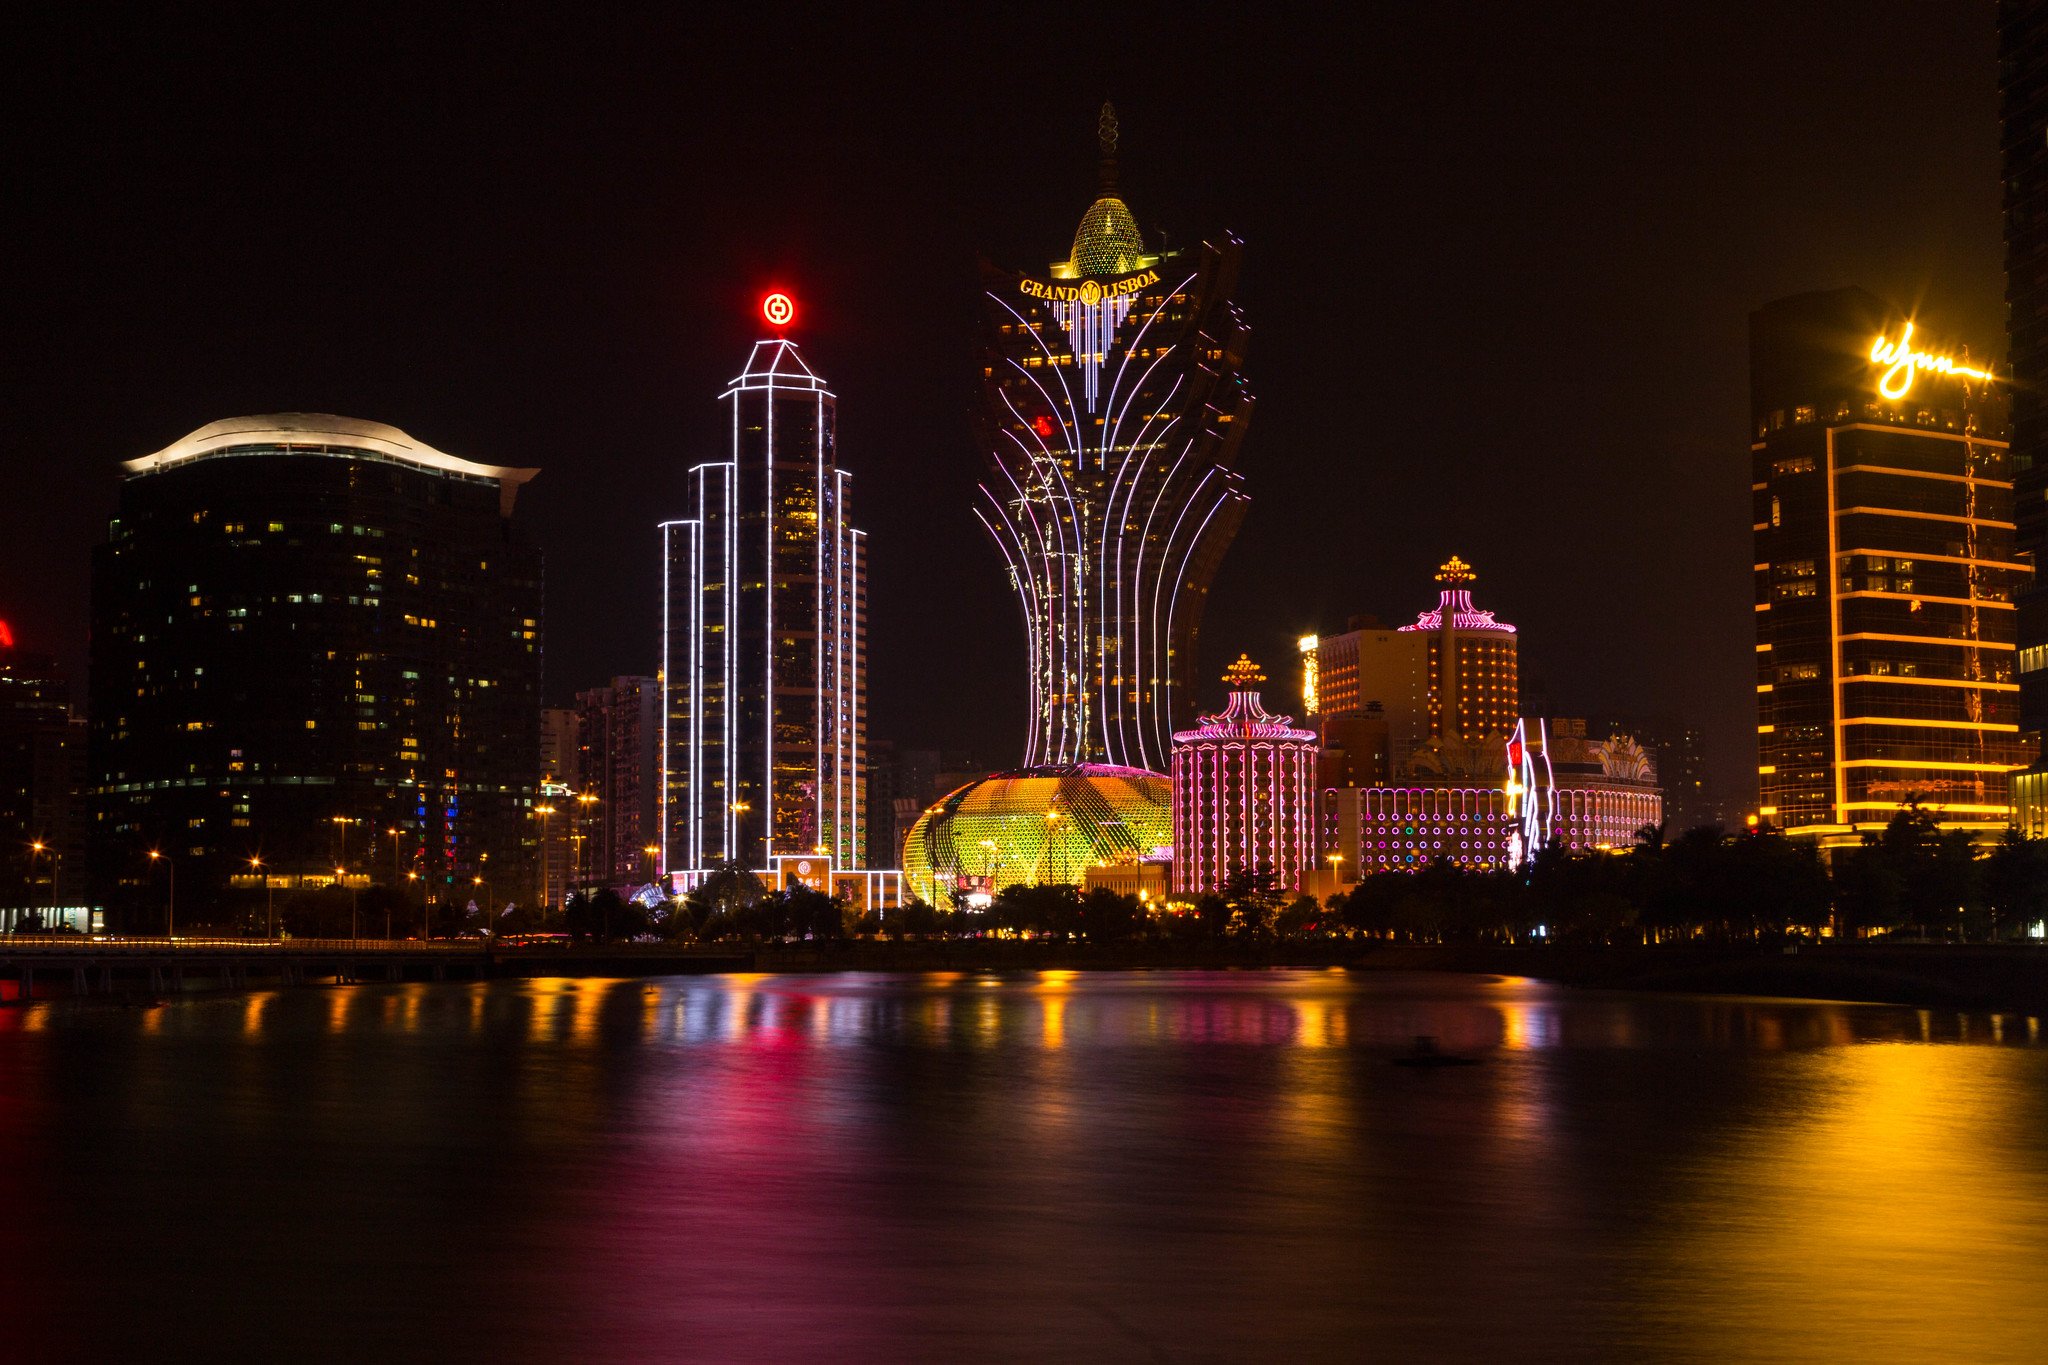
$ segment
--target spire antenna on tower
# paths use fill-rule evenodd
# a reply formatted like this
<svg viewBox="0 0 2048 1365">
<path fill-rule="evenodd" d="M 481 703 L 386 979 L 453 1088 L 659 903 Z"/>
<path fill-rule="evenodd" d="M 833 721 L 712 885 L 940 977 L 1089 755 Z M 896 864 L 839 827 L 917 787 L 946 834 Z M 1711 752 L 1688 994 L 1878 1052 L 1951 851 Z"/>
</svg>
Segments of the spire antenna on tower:
<svg viewBox="0 0 2048 1365">
<path fill-rule="evenodd" d="M 1108 193 L 1114 190 L 1117 178 L 1118 124 L 1113 104 L 1105 100 L 1102 106 L 1098 122 L 1098 136 L 1100 147 L 1100 181 L 1102 192 Z"/>
</svg>

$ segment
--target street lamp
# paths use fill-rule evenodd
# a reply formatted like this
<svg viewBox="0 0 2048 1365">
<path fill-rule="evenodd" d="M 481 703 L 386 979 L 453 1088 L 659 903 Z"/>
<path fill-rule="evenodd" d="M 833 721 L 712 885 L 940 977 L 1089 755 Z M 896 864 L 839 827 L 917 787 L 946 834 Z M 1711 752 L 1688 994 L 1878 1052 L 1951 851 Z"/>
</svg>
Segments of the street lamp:
<svg viewBox="0 0 2048 1365">
<path fill-rule="evenodd" d="M 393 896 L 399 893 L 398 879 L 400 874 L 400 840 L 412 832 L 392 825 L 385 832 L 392 840 L 394 883 Z M 392 916 L 393 912 L 391 904 L 387 901 L 386 914 L 386 936 L 387 942 L 392 936 Z"/>
<path fill-rule="evenodd" d="M 167 921 L 167 940 L 175 940 L 175 866 L 172 859 L 158 850 L 151 849 L 147 855 L 151 862 L 160 862 L 166 867 L 168 878 Z"/>
<path fill-rule="evenodd" d="M 551 874 L 552 862 L 552 849 L 549 837 L 548 820 L 556 812 L 554 805 L 544 802 L 535 808 L 534 813 L 540 820 L 542 825 L 540 846 L 542 910 L 546 911 L 553 887 Z"/>
<path fill-rule="evenodd" d="M 355 823 L 354 818 L 343 815 L 330 816 L 330 822 L 337 827 L 339 847 L 337 861 L 345 865 L 347 855 L 346 838 L 348 826 Z"/>
<path fill-rule="evenodd" d="M 427 901 L 423 892 L 422 895 L 422 943 L 430 941 L 430 928 L 427 916 Z M 420 879 L 420 874 L 416 871 L 408 871 L 407 876 L 408 882 L 417 883 Z"/>
<path fill-rule="evenodd" d="M 274 888 L 260 857 L 252 855 L 249 860 L 252 870 L 262 877 L 266 894 L 266 938 L 275 938 L 274 913 Z"/>
<path fill-rule="evenodd" d="M 473 879 L 473 884 L 483 887 L 485 898 L 481 927 L 484 937 L 488 939 L 491 929 L 491 914 L 493 897 L 492 888 L 483 876 L 477 874 Z"/>
<path fill-rule="evenodd" d="M 61 852 L 49 846 L 45 841 L 35 840 L 30 843 L 31 856 L 30 863 L 32 880 L 35 855 L 47 855 L 52 861 L 52 874 L 50 900 L 53 916 L 58 904 L 59 884 L 61 877 Z"/>
<path fill-rule="evenodd" d="M 660 852 L 659 845 L 650 844 L 643 847 L 642 852 L 646 859 L 647 870 L 646 874 L 647 880 L 651 883 L 655 880 L 657 869 L 657 861 Z"/>
<path fill-rule="evenodd" d="M 359 938 L 359 930 L 357 914 L 357 890 L 353 883 L 348 883 L 351 897 L 351 941 Z M 344 868 L 338 866 L 335 870 L 337 886 L 346 882 L 347 875 Z"/>
</svg>

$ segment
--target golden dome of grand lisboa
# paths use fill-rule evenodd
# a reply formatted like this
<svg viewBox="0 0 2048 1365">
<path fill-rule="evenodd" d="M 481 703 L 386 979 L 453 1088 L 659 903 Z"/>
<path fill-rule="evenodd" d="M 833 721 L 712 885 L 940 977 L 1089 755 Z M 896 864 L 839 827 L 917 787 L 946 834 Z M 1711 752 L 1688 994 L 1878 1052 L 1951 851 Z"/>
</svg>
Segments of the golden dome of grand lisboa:
<svg viewBox="0 0 2048 1365">
<path fill-rule="evenodd" d="M 1121 276 L 1153 263 L 1157 257 L 1146 255 L 1142 236 L 1132 213 L 1117 191 L 1117 124 L 1113 108 L 1105 102 L 1097 129 L 1101 144 L 1100 181 L 1098 196 L 1085 212 L 1077 228 L 1068 260 L 1052 264 L 1055 277 L 1075 278 Z"/>
<path fill-rule="evenodd" d="M 1171 783 L 1167 777 L 1138 768 L 1084 763 L 1020 769 L 997 773 L 963 786 L 930 806 L 912 827 L 903 854 L 903 872 L 913 893 L 930 904 L 949 905 L 955 892 L 971 889 L 991 893 L 1013 884 L 1080 883 L 1087 869 L 1099 863 L 1123 863 L 1165 852 L 1171 838 Z"/>
<path fill-rule="evenodd" d="M 1069 264 L 1073 274 L 1080 277 L 1121 275 L 1138 269 L 1145 261 L 1143 241 L 1134 217 L 1125 203 L 1114 195 L 1104 195 L 1090 205 L 1076 231 Z"/>
</svg>

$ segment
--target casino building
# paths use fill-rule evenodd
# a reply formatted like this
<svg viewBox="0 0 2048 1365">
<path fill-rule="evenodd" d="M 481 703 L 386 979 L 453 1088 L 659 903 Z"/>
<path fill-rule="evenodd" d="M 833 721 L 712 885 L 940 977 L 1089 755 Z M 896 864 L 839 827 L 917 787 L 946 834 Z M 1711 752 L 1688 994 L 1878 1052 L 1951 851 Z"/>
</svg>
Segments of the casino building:
<svg viewBox="0 0 2048 1365">
<path fill-rule="evenodd" d="M 1145 239 L 1118 189 L 1116 118 L 1103 106 L 1098 194 L 1082 216 L 1068 254 L 1041 274 L 983 266 L 981 438 L 993 469 L 978 514 L 1005 557 L 1027 628 L 1031 706 L 1025 745 L 1026 766 L 1098 763 L 1158 772 L 1167 765 L 1173 729 L 1191 724 L 1196 639 L 1208 587 L 1247 505 L 1235 467 L 1254 401 L 1241 374 L 1249 333 L 1233 301 L 1242 245 L 1233 237 L 1175 250 Z"/>
<path fill-rule="evenodd" d="M 1222 713 L 1202 717 L 1197 727 L 1175 733 L 1172 757 L 1174 841 L 1173 890 L 1191 895 L 1214 891 L 1242 872 L 1270 872 L 1280 888 L 1295 888 L 1316 868 L 1315 794 L 1318 746 L 1315 732 L 1293 726 L 1291 717 L 1265 711 L 1258 688 L 1265 675 L 1243 654 L 1224 675 L 1229 704 Z"/>
<path fill-rule="evenodd" d="M 1174 732 L 1191 724 L 1195 644 L 1209 584 L 1248 504 L 1235 465 L 1254 402 L 1240 373 L 1249 334 L 1233 301 L 1242 244 L 1233 237 L 1181 250 L 1146 241 L 1117 186 L 1117 121 L 1108 104 L 1099 118 L 1099 185 L 1065 256 L 1036 273 L 983 264 L 979 434 L 993 470 L 977 513 L 1006 561 L 1025 622 L 1031 696 L 1022 767 L 968 784 L 925 809 L 906 838 L 905 871 L 919 896 L 975 905 L 1014 882 L 1097 880 L 1170 854 L 1170 765 Z"/>
<path fill-rule="evenodd" d="M 2014 547 L 2013 464 L 2006 441 L 2006 392 L 1983 360 L 1920 329 L 1911 319 L 1858 288 L 1780 299 L 1751 315 L 1752 468 L 1760 816 L 1789 833 L 1817 838 L 1823 847 L 1853 844 L 1913 800 L 1936 813 L 1942 825 L 1993 839 L 2012 818 L 2011 776 L 2034 758 L 2019 731 L 2016 598 L 2032 574 Z"/>
<path fill-rule="evenodd" d="M 1329 731 L 1343 729 L 1345 720 L 1371 710 L 1385 722 L 1389 769 L 1403 769 L 1417 754 L 1434 748 L 1484 745 L 1507 738 L 1520 715 L 1517 629 L 1473 603 L 1473 567 L 1454 554 L 1437 572 L 1438 602 L 1409 624 L 1389 630 L 1360 618 L 1343 634 L 1302 637 L 1305 709 Z"/>
<path fill-rule="evenodd" d="M 441 452 L 388 425 L 323 414 L 285 413 L 218 421 L 124 467 L 118 514 L 94 557 L 91 692 L 92 846 L 116 926 L 159 923 L 163 884 L 175 876 L 179 923 L 202 923 L 223 904 L 261 907 L 264 879 L 277 887 L 401 882 L 435 900 L 468 902 L 477 877 L 491 878 L 497 900 L 524 899 L 534 837 L 542 633 L 542 558 L 511 520 L 518 492 L 538 470 L 487 465 Z M 175 866 L 168 874 L 145 859 L 152 849 Z"/>
</svg>

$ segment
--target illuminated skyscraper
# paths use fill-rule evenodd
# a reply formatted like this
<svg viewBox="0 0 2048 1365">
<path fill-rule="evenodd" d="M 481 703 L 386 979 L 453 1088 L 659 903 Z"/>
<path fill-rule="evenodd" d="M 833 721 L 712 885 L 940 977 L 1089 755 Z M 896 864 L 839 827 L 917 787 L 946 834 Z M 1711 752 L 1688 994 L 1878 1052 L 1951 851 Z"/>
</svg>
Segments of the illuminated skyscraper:
<svg viewBox="0 0 2048 1365">
<path fill-rule="evenodd" d="M 828 855 L 839 866 L 858 866 L 864 856 L 864 533 L 850 525 L 848 473 L 836 464 L 836 399 L 787 338 L 757 341 L 744 370 L 724 391 L 730 445 L 724 459 L 695 466 L 689 473 L 690 517 L 663 524 L 666 582 L 662 644 L 664 687 L 663 870 L 689 872 L 732 862 L 765 870 L 773 857 Z M 791 321 L 789 300 L 774 294 L 763 313 L 777 329 Z"/>
<path fill-rule="evenodd" d="M 1752 479 L 1761 816 L 1791 833 L 1848 844 L 1914 800 L 1936 813 L 1944 826 L 1993 833 L 2008 823 L 2010 775 L 2029 759 L 2018 732 L 2015 597 L 2031 572 L 2015 555 L 2011 458 L 2005 440 L 2005 390 L 1982 361 L 1921 335 L 1911 321 L 1862 290 L 1846 289 L 1780 299 L 1751 316 Z"/>
<path fill-rule="evenodd" d="M 1243 656 L 1223 675 L 1230 696 L 1224 713 L 1202 717 L 1197 728 L 1175 733 L 1171 760 L 1173 785 L 1174 890 L 1188 894 L 1212 891 L 1239 873 L 1258 871 L 1273 873 L 1281 887 L 1294 888 L 1316 867 L 1315 788 L 1318 746 L 1315 732 L 1294 727 L 1291 717 L 1265 712 L 1257 686 L 1265 679 L 1248 657 Z"/>
<path fill-rule="evenodd" d="M 1171 732 L 1193 719 L 1187 689 L 1206 591 L 1247 504 L 1235 464 L 1254 400 L 1240 374 L 1249 334 L 1232 300 L 1242 246 L 1234 237 L 1180 251 L 1147 245 L 1117 188 L 1115 115 L 1103 107 L 1099 191 L 1079 223 L 1069 254 L 1041 276 L 984 266 L 982 438 L 995 470 L 979 514 L 1006 558 L 1026 623 L 1032 687 L 1026 765 L 1101 763 L 1157 771 L 1168 762 Z"/>
</svg>

